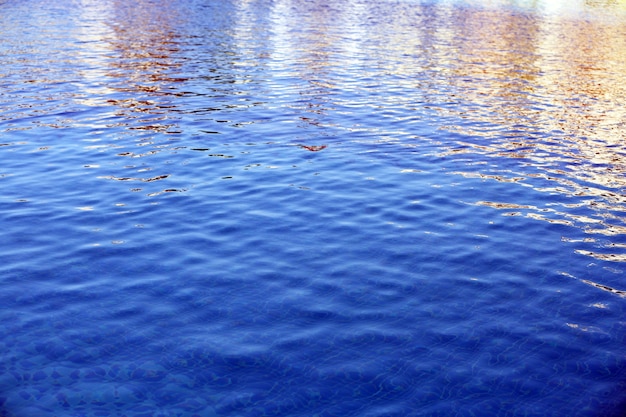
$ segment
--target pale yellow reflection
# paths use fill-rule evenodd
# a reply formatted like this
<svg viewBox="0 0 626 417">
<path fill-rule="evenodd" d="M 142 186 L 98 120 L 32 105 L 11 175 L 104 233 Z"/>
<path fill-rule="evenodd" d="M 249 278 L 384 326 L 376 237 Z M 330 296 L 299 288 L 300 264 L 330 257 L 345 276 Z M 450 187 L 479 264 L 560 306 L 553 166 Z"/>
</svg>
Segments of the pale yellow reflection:
<svg viewBox="0 0 626 417">
<path fill-rule="evenodd" d="M 114 92 L 105 81 L 107 63 L 111 51 L 105 40 L 113 35 L 106 23 L 111 15 L 111 9 L 108 3 L 95 0 L 80 0 L 76 11 L 80 24 L 75 27 L 76 36 L 80 41 L 81 50 L 80 59 L 84 65 L 85 70 L 80 72 L 86 81 L 83 85 L 84 95 L 77 100 L 81 103 L 90 106 L 102 106 L 105 96 Z M 100 122 L 94 119 L 93 123 L 96 127 Z"/>
<path fill-rule="evenodd" d="M 455 18 L 454 48 L 458 57 L 447 78 L 455 86 L 444 100 L 460 104 L 441 111 L 442 116 L 455 116 L 443 128 L 461 133 L 469 139 L 457 150 L 450 148 L 449 155 L 459 152 L 477 152 L 495 156 L 527 159 L 531 165 L 542 166 L 547 173 L 546 179 L 557 182 L 554 188 L 544 190 L 594 198 L 592 208 L 602 218 L 612 217 L 600 228 L 588 229 L 588 233 L 623 234 L 625 229 L 621 225 L 626 219 L 614 215 L 616 206 L 602 208 L 602 200 L 626 208 L 626 199 L 618 190 L 626 190 L 626 110 L 623 105 L 626 89 L 626 21 L 562 18 L 555 14 L 521 13 L 504 13 L 498 9 L 467 9 L 458 12 Z"/>
<path fill-rule="evenodd" d="M 288 94 L 296 93 L 301 97 L 300 101 L 291 105 L 295 111 L 299 113 L 299 126 L 305 128 L 312 127 L 321 127 L 325 124 L 324 115 L 333 108 L 333 91 L 338 88 L 334 76 L 339 65 L 349 65 L 348 61 L 339 62 L 337 47 L 342 44 L 339 35 L 332 29 L 343 17 L 341 5 L 283 0 L 275 3 L 271 13 L 273 55 L 268 67 L 279 72 L 284 77 L 279 88 L 285 89 Z M 306 133 L 307 139 L 323 134 L 322 130 Z"/>
<path fill-rule="evenodd" d="M 596 21 L 563 21 L 558 25 L 547 22 L 540 48 L 543 52 L 540 66 L 548 75 L 538 80 L 545 91 L 545 95 L 551 98 L 551 117 L 548 121 L 554 130 L 561 131 L 576 141 L 571 145 L 581 156 L 581 160 L 602 169 L 585 169 L 584 165 L 577 167 L 579 178 L 599 184 L 612 187 L 626 187 L 626 166 L 623 162 L 623 148 L 626 138 L 626 114 L 622 102 L 626 93 L 626 21 L 619 25 L 600 25 Z"/>
</svg>

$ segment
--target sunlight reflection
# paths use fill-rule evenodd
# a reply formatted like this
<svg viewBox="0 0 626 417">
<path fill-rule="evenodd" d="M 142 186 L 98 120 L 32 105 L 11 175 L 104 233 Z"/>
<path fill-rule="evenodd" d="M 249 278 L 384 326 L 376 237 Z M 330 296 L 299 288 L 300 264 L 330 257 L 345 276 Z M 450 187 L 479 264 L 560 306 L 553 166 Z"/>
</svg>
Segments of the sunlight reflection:
<svg viewBox="0 0 626 417">
<path fill-rule="evenodd" d="M 110 57 L 111 51 L 107 44 L 104 40 L 112 36 L 112 32 L 106 24 L 111 14 L 111 9 L 107 3 L 91 0 L 81 0 L 80 6 L 76 9 L 81 23 L 76 28 L 76 37 L 81 40 L 81 51 L 80 58 L 85 64 L 85 70 L 81 71 L 81 75 L 85 78 L 84 92 L 86 93 L 79 101 L 89 106 L 102 106 L 103 97 L 114 92 L 105 81 L 107 63 Z M 99 121 L 94 121 L 96 126 Z"/>
<path fill-rule="evenodd" d="M 341 44 L 337 34 L 325 29 L 334 26 L 330 23 L 344 18 L 343 10 L 337 5 L 281 1 L 276 3 L 272 11 L 272 42 L 274 46 L 273 58 L 270 65 L 288 75 L 279 87 L 292 92 L 297 92 L 301 99 L 290 106 L 297 116 L 299 127 L 305 129 L 298 140 L 309 140 L 327 136 L 323 128 L 331 126 L 324 116 L 334 109 L 333 97 L 338 87 L 336 78 L 338 65 L 350 65 L 349 61 L 339 62 L 337 45 Z M 312 127 L 317 129 L 306 130 Z M 298 21 L 298 25 L 293 24 Z"/>
</svg>

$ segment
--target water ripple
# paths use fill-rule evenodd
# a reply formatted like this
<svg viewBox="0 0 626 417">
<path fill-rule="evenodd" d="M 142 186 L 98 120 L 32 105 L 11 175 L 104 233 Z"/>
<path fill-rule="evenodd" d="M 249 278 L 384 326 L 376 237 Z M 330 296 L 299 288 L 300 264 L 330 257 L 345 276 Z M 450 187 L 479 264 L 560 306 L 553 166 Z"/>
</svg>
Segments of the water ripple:
<svg viewBox="0 0 626 417">
<path fill-rule="evenodd" d="M 0 3 L 0 218 L 4 243 L 0 248 L 0 348 L 0 416 L 284 415 L 361 416 L 459 415 L 616 416 L 623 410 L 626 369 L 623 353 L 626 244 L 624 163 L 624 7 L 616 2 L 445 1 L 205 1 L 72 1 L 8 0 Z"/>
</svg>

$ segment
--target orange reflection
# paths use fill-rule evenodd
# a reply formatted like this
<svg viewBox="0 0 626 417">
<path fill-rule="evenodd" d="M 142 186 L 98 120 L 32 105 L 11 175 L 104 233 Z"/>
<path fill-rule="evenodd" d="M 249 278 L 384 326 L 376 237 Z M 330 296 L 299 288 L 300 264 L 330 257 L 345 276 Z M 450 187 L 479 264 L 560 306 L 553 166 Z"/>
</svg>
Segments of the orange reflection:
<svg viewBox="0 0 626 417">
<path fill-rule="evenodd" d="M 112 63 L 113 68 L 121 70 L 124 76 L 137 83 L 136 87 L 145 87 L 151 92 L 162 91 L 160 83 L 166 83 L 185 82 L 186 78 L 173 75 L 171 71 L 181 65 L 172 57 L 181 51 L 177 41 L 178 36 L 174 28 L 176 24 L 176 8 L 156 7 L 153 1 L 137 0 L 130 5 L 126 2 L 118 0 L 113 2 L 113 19 L 110 25 L 115 36 L 110 41 L 111 45 L 119 55 Z M 114 77 L 119 74 L 113 71 L 108 75 Z"/>
<path fill-rule="evenodd" d="M 127 150 L 117 153 L 121 157 L 144 159 L 136 165 L 127 165 L 98 177 L 110 180 L 141 184 L 152 196 L 173 189 L 169 187 L 162 191 L 164 186 L 170 185 L 169 173 L 162 173 L 163 166 L 149 167 L 146 159 L 166 149 L 171 149 L 168 143 L 164 144 L 155 139 L 156 135 L 179 133 L 178 115 L 171 110 L 177 106 L 174 100 L 179 94 L 179 86 L 188 80 L 181 74 L 181 57 L 180 37 L 176 27 L 180 23 L 179 8 L 168 6 L 170 2 L 153 2 L 146 0 L 136 0 L 130 3 L 120 0 L 101 2 L 97 0 L 81 0 L 79 4 L 81 16 L 85 24 L 76 29 L 77 35 L 85 46 L 80 57 L 84 64 L 85 90 L 87 104 L 111 109 L 92 122 L 95 142 L 111 136 L 117 143 L 93 145 L 100 147 L 121 148 Z M 116 135 L 101 135 L 110 127 L 114 128 Z M 117 141 L 123 137 L 130 137 L 132 141 Z M 131 191 L 143 191 L 144 188 L 132 188 Z M 146 177 L 144 173 L 149 171 L 151 176 Z"/>
<path fill-rule="evenodd" d="M 169 111 L 176 106 L 168 97 L 176 94 L 173 84 L 184 82 L 188 79 L 175 74 L 181 66 L 176 57 L 180 51 L 175 28 L 177 16 L 175 8 L 155 7 L 155 3 L 145 0 L 137 0 L 130 4 L 118 0 L 113 2 L 111 19 L 109 25 L 114 36 L 107 40 L 116 55 L 108 61 L 109 69 L 106 76 L 113 79 L 114 90 L 121 93 L 131 93 L 133 97 L 110 99 L 109 103 L 119 106 L 120 110 L 115 115 L 136 119 L 132 114 L 142 113 L 140 125 L 131 127 L 131 129 L 170 133 L 177 133 L 176 124 L 166 122 L 171 116 Z M 116 78 L 120 80 L 119 86 L 115 82 Z"/>
</svg>

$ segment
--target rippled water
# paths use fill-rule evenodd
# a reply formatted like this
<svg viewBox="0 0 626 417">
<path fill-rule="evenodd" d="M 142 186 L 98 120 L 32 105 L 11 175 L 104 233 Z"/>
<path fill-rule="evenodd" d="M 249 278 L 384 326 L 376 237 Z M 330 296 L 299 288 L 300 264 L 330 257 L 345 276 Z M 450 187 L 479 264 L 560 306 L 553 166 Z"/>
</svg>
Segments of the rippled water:
<svg viewBox="0 0 626 417">
<path fill-rule="evenodd" d="M 626 410 L 626 176 L 626 4 L 622 1 L 570 1 L 204 0 L 1 0 L 0 15 L 0 416 L 582 416 L 619 417 Z"/>
</svg>

